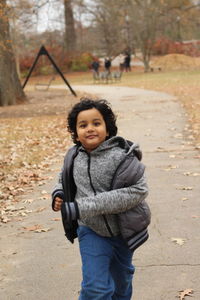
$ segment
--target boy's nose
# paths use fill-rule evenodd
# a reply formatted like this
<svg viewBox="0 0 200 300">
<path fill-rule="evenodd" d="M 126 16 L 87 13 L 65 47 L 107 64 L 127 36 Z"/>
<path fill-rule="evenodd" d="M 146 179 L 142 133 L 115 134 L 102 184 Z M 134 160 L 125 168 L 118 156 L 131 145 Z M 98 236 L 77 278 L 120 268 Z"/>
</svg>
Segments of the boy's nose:
<svg viewBox="0 0 200 300">
<path fill-rule="evenodd" d="M 88 125 L 87 131 L 90 132 L 94 130 L 93 126 L 92 125 Z"/>
</svg>

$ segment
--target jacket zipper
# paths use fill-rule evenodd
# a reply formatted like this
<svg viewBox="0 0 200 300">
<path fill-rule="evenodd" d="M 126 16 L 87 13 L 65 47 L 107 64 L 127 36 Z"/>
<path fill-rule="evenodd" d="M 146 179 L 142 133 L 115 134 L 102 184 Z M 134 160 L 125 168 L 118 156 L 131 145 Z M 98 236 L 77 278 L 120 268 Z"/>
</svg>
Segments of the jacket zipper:
<svg viewBox="0 0 200 300">
<path fill-rule="evenodd" d="M 90 154 L 86 153 L 88 154 L 88 173 L 90 184 L 94 193 L 95 197 L 96 195 L 96 191 L 93 185 L 91 177 L 90 170 L 91 159 Z M 108 221 L 105 215 L 102 215 L 107 229 L 110 234 L 112 237 L 114 236 L 110 227 L 108 223 Z"/>
</svg>

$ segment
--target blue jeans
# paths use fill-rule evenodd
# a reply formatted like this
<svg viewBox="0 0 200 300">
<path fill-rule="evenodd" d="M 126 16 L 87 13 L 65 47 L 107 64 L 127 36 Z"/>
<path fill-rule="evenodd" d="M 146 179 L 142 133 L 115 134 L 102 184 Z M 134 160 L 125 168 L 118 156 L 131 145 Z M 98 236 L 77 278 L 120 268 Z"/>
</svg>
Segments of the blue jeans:
<svg viewBox="0 0 200 300">
<path fill-rule="evenodd" d="M 135 268 L 132 264 L 132 256 L 133 254 L 128 248 L 124 242 L 120 237 L 102 237 L 86 226 L 79 226 L 77 231 L 78 235 L 80 251 L 82 260 L 82 272 L 83 276 L 82 287 L 80 294 L 79 300 L 130 300 L 132 293 L 132 281 Z"/>
</svg>

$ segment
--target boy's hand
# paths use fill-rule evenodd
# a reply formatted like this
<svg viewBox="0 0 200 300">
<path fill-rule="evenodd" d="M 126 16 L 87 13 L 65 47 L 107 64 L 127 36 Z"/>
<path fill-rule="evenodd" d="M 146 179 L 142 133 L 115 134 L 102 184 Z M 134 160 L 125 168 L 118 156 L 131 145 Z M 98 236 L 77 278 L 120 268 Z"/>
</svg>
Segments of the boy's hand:
<svg viewBox="0 0 200 300">
<path fill-rule="evenodd" d="M 56 196 L 54 203 L 54 210 L 57 211 L 61 210 L 61 206 L 63 202 L 63 200 L 61 198 L 57 197 Z"/>
</svg>

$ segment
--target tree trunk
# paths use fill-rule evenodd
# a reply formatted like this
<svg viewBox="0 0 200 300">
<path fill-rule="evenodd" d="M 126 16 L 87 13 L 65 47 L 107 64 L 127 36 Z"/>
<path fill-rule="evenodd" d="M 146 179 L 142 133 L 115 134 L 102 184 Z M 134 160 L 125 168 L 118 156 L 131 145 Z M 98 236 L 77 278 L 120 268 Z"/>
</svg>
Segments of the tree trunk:
<svg viewBox="0 0 200 300">
<path fill-rule="evenodd" d="M 75 50 L 76 52 L 76 37 L 74 21 L 72 6 L 72 0 L 64 0 L 65 16 L 65 45 L 66 51 L 70 54 L 72 54 Z"/>
<path fill-rule="evenodd" d="M 7 13 L 7 9 L 6 0 L 1 0 L 0 7 L 0 106 L 13 105 L 20 101 L 25 101 L 26 99 L 25 95 L 22 88 L 20 81 L 17 74 L 16 68 L 16 64 L 14 55 L 12 47 L 12 42 L 10 38 L 9 26 L 9 22 Z"/>
</svg>

